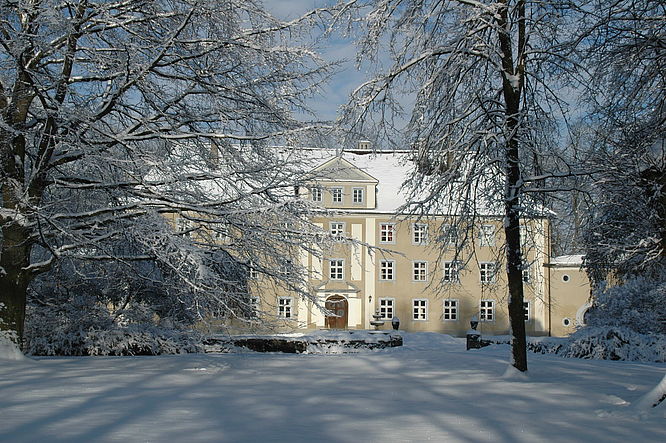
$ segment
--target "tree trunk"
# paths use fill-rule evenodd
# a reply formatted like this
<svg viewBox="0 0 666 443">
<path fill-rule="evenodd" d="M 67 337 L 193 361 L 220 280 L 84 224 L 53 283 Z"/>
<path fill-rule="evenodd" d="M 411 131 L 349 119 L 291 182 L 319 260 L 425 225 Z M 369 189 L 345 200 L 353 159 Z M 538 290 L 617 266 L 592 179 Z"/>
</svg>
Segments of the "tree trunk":
<svg viewBox="0 0 666 443">
<path fill-rule="evenodd" d="M 514 64 L 512 39 L 509 33 L 509 11 L 508 0 L 504 0 L 498 18 L 498 36 L 502 52 L 503 82 L 503 95 L 505 103 L 506 124 L 505 129 L 505 172 L 506 180 L 504 201 L 505 205 L 504 224 L 506 247 L 506 264 L 509 295 L 509 313 L 511 344 L 511 364 L 520 371 L 527 371 L 527 359 L 522 272 L 523 264 L 520 237 L 520 214 L 521 174 L 519 160 L 520 103 L 524 81 L 525 65 L 524 52 L 526 43 L 525 24 L 525 8 L 524 1 L 517 1 L 518 24 L 517 59 Z"/>
<path fill-rule="evenodd" d="M 30 273 L 26 269 L 29 265 L 31 245 L 28 230 L 17 223 L 8 223 L 2 227 L 2 241 L 0 253 L 0 303 L 4 304 L 4 309 L 0 311 L 0 330 L 6 330 L 13 331 L 17 334 L 19 347 L 21 345 L 23 338 L 27 290 L 30 279 Z"/>
</svg>

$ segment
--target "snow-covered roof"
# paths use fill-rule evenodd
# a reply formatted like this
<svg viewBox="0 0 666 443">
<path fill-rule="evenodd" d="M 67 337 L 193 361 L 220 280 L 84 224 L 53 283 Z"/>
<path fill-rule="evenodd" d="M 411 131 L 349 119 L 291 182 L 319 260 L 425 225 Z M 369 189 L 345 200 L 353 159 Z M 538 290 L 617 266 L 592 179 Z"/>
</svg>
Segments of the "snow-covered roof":
<svg viewBox="0 0 666 443">
<path fill-rule="evenodd" d="M 563 255 L 557 257 L 551 258 L 550 263 L 551 265 L 560 266 L 573 266 L 580 267 L 582 264 L 584 255 Z"/>
<path fill-rule="evenodd" d="M 339 169 L 334 172 L 339 179 L 351 179 L 356 176 L 352 171 L 346 170 L 344 165 L 349 164 L 373 178 L 378 182 L 377 187 L 376 207 L 375 211 L 393 213 L 407 202 L 406 193 L 401 190 L 402 184 L 406 181 L 411 170 L 408 158 L 408 151 L 373 152 L 364 152 L 354 151 L 341 153 L 332 150 L 323 149 L 319 150 L 310 150 L 309 154 L 315 159 L 319 159 L 319 165 L 315 170 L 330 162 L 331 158 L 339 157 L 347 162 L 335 162 L 334 166 Z M 312 174 L 312 178 L 329 179 L 328 174 L 320 175 Z"/>
</svg>

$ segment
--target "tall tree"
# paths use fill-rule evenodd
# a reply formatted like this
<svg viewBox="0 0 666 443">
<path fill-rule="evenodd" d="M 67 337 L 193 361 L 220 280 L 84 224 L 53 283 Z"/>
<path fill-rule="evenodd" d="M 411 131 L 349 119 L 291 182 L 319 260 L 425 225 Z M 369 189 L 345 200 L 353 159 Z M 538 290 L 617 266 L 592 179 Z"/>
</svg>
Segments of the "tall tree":
<svg viewBox="0 0 666 443">
<path fill-rule="evenodd" d="M 292 117 L 329 71 L 310 48 L 297 40 L 310 15 L 287 23 L 272 18 L 257 0 L 90 1 L 34 0 L 3 2 L 0 6 L 0 299 L 0 328 L 22 335 L 27 289 L 34 277 L 62 258 L 97 260 L 156 260 L 187 282 L 195 292 L 225 299 L 225 273 L 214 273 L 209 251 L 222 247 L 238 262 L 277 277 L 277 269 L 292 264 L 279 251 L 308 243 L 298 236 L 315 230 L 302 219 L 308 209 L 303 202 L 289 196 L 300 170 L 295 153 L 278 154 L 266 144 L 294 141 L 309 129 Z M 129 235 L 133 240 L 132 254 L 119 254 L 116 245 Z M 295 277 L 286 285 L 299 287 Z M 166 223 L 165 215 L 177 223 Z"/>
<path fill-rule="evenodd" d="M 595 200 L 595 207 L 586 227 L 586 265 L 591 278 L 597 283 L 613 273 L 621 278 L 633 275 L 659 274 L 666 261 L 666 4 L 648 0 L 630 1 L 613 1 L 599 0 L 579 5 L 586 13 L 581 24 L 579 51 L 581 62 L 590 72 L 586 95 L 591 111 L 587 119 L 589 127 L 594 128 L 594 136 L 590 142 L 591 160 L 596 166 L 592 190 Z"/>
<path fill-rule="evenodd" d="M 556 146 L 558 124 L 566 110 L 557 93 L 557 75 L 569 67 L 558 37 L 567 26 L 559 2 L 516 0 L 485 1 L 377 0 L 345 3 L 347 10 L 371 8 L 363 17 L 366 33 L 360 44 L 359 55 L 379 64 L 388 50 L 393 64 L 356 89 L 347 108 L 345 123 L 359 132 L 383 134 L 387 141 L 414 146 L 417 164 L 411 182 L 413 208 L 421 207 L 425 213 L 447 213 L 468 221 L 483 213 L 502 214 L 505 242 L 503 252 L 509 292 L 508 306 L 511 330 L 511 364 L 520 371 L 527 371 L 526 345 L 523 306 L 523 257 L 521 253 L 520 221 L 543 203 L 541 195 L 563 177 L 575 174 L 571 169 L 560 169 L 562 157 Z M 406 106 L 410 117 L 405 130 L 395 124 Z M 502 201 L 498 208 L 491 202 Z"/>
<path fill-rule="evenodd" d="M 593 160 L 600 170 L 594 177 L 592 192 L 597 201 L 586 229 L 586 267 L 593 281 L 597 283 L 611 276 L 626 284 L 625 288 L 618 288 L 614 292 L 630 294 L 635 286 L 649 284 L 653 290 L 641 290 L 642 300 L 631 300 L 632 312 L 652 311 L 650 304 L 659 302 L 663 292 L 666 264 L 666 5 L 663 1 L 641 0 L 595 0 L 578 4 L 585 14 L 579 34 L 581 63 L 587 66 L 590 73 L 588 99 L 593 111 L 590 118 L 591 125 L 596 131 L 593 149 Z M 666 375 L 660 383 L 637 402 L 636 409 L 647 410 L 666 401 Z"/>
</svg>

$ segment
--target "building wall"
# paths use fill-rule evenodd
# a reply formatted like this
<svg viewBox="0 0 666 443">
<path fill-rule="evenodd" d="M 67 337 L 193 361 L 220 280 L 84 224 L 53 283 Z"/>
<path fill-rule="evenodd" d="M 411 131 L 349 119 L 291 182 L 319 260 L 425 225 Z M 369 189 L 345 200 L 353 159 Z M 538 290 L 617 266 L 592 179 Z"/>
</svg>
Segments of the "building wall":
<svg viewBox="0 0 666 443">
<path fill-rule="evenodd" d="M 335 216 L 313 219 L 314 223 L 331 233 L 332 223 L 343 223 L 343 237 L 353 240 L 354 244 L 341 240 L 322 252 L 322 259 L 310 254 L 298 258 L 311 274 L 306 289 L 318 302 L 302 300 L 295 294 L 288 294 L 279 288 L 257 287 L 256 292 L 261 294 L 260 310 L 264 312 L 264 319 L 270 319 L 280 313 L 280 297 L 291 297 L 290 318 L 268 322 L 275 330 L 322 329 L 326 324 L 326 313 L 323 309 L 328 297 L 343 296 L 349 305 L 347 327 L 351 329 L 368 329 L 374 313 L 382 308 L 381 300 L 391 300 L 393 311 L 388 317 L 398 316 L 401 330 L 438 332 L 461 336 L 469 329 L 472 316 L 480 319 L 478 330 L 485 335 L 501 335 L 509 333 L 507 284 L 502 249 L 504 242 L 500 217 L 478 217 L 472 237 L 459 257 L 451 250 L 442 250 L 442 243 L 433 241 L 443 224 L 451 224 L 453 219 L 441 216 L 418 220 L 409 216 L 396 216 L 375 211 L 377 182 L 365 181 L 351 182 L 329 180 L 312 184 L 321 190 L 321 206 L 340 211 Z M 549 219 L 524 220 L 523 238 L 529 240 L 524 255 L 529 266 L 529 280 L 524 285 L 527 318 L 526 329 L 529 335 L 566 335 L 574 331 L 589 294 L 589 284 L 585 275 L 577 267 L 563 268 L 549 265 L 550 246 Z M 444 264 L 456 259 L 465 263 L 458 281 L 444 282 Z M 480 268 L 481 263 L 495 263 L 495 282 L 481 283 Z M 492 226 L 495 232 L 493 245 L 483 245 L 477 234 L 483 225 Z M 414 223 L 427 225 L 428 240 L 417 245 L 414 241 Z M 426 281 L 414 279 L 414 262 L 426 262 Z M 342 278 L 331 278 L 331 260 L 343 260 Z M 384 260 L 393 262 L 394 279 L 382 279 L 382 264 Z M 492 320 L 484 321 L 481 315 L 481 303 L 493 302 Z M 393 224 L 395 237 L 390 241 L 382 241 L 382 224 Z M 352 203 L 353 189 L 362 187 L 364 191 L 364 202 Z M 342 189 L 342 203 L 333 203 L 331 188 Z M 301 191 L 302 198 L 311 199 L 311 186 Z M 455 318 L 446 318 L 445 303 L 450 317 L 455 302 Z M 425 304 L 425 313 L 421 315 L 421 303 Z M 570 277 L 566 283 L 562 279 L 565 273 Z M 390 320 L 382 328 L 390 328 Z M 415 301 L 418 314 L 415 319 Z"/>
</svg>

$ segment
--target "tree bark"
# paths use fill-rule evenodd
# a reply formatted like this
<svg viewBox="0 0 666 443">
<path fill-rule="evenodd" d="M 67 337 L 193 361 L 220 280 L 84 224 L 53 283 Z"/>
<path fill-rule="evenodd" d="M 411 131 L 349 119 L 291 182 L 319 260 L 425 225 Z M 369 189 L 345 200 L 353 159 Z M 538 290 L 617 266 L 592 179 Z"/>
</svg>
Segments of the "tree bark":
<svg viewBox="0 0 666 443">
<path fill-rule="evenodd" d="M 504 0 L 498 19 L 498 35 L 502 52 L 503 80 L 503 95 L 505 103 L 506 128 L 505 155 L 505 191 L 504 202 L 505 206 L 504 223 L 506 247 L 506 266 L 509 296 L 509 314 L 511 345 L 511 364 L 521 372 L 527 371 L 526 335 L 524 317 L 524 300 L 522 274 L 523 263 L 520 236 L 520 210 L 521 174 L 519 160 L 520 103 L 523 89 L 525 68 L 523 53 L 525 46 L 525 6 L 523 1 L 517 2 L 518 23 L 517 60 L 514 65 L 514 60 L 511 35 L 509 33 L 509 13 L 508 0 Z"/>
<path fill-rule="evenodd" d="M 17 223 L 5 224 L 2 229 L 3 238 L 0 253 L 0 303 L 4 304 L 4 308 L 0 313 L 0 330 L 14 331 L 17 335 L 19 347 L 23 339 L 26 303 L 27 297 L 27 290 L 30 279 L 30 274 L 28 270 L 31 248 L 31 244 L 28 230 Z"/>
</svg>

